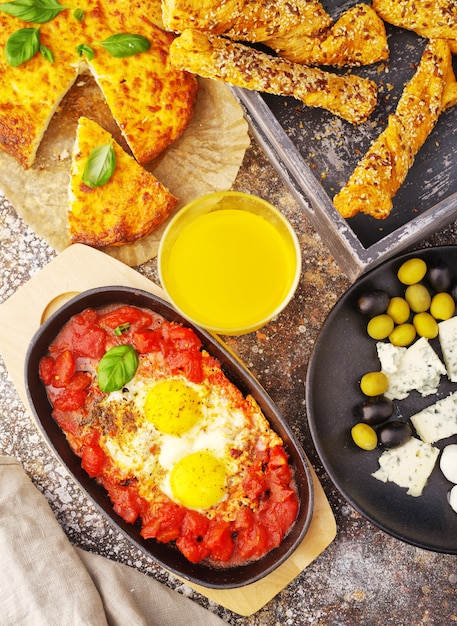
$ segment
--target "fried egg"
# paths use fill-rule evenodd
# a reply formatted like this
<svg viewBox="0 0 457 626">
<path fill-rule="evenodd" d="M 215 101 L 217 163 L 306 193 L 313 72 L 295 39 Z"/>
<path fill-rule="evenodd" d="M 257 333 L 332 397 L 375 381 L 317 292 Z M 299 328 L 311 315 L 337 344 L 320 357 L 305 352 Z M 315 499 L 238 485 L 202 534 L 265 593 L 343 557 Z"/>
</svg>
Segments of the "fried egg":
<svg viewBox="0 0 457 626">
<path fill-rule="evenodd" d="M 194 383 L 181 376 L 151 379 L 150 374 L 139 368 L 131 382 L 122 390 L 108 394 L 98 405 L 99 418 L 109 424 L 100 442 L 105 451 L 113 460 L 127 478 L 137 477 L 141 496 L 150 501 L 156 499 L 158 490 L 176 503 L 191 509 L 205 512 L 223 509 L 228 520 L 231 516 L 231 507 L 243 496 L 241 484 L 248 463 L 249 451 L 254 446 L 266 447 L 280 441 L 259 410 L 256 418 L 253 422 L 242 405 L 221 387 L 210 382 L 206 377 L 202 383 Z"/>
</svg>

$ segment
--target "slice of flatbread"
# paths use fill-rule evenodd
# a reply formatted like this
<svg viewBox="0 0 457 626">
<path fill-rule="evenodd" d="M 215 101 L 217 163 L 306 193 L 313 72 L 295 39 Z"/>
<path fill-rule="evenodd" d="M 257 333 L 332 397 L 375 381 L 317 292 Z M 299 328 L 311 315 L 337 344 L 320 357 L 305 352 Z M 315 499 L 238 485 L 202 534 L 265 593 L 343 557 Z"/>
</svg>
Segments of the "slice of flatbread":
<svg viewBox="0 0 457 626">
<path fill-rule="evenodd" d="M 82 116 L 78 124 L 75 145 L 72 153 L 69 194 L 69 211 L 68 216 L 71 242 L 84 244 L 99 248 L 130 243 L 142 238 L 149 234 L 165 220 L 177 204 L 178 200 L 150 173 L 141 166 L 116 143 L 111 135 L 96 123 Z M 91 153 L 96 147 L 109 145 L 113 147 L 116 158 L 116 164 L 113 174 L 107 183 L 97 187 L 89 187 L 82 181 L 84 169 Z"/>
</svg>

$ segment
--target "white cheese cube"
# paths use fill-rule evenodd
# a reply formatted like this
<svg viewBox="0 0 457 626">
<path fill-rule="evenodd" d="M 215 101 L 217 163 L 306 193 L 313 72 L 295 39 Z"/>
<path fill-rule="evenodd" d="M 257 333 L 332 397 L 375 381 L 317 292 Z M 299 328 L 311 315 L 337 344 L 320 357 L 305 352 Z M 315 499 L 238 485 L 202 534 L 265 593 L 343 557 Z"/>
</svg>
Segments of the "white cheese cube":
<svg viewBox="0 0 457 626">
<path fill-rule="evenodd" d="M 448 378 L 453 382 L 457 382 L 457 317 L 453 317 L 438 324 L 439 332 L 439 339 L 441 346 L 444 362 L 446 366 Z"/>
<path fill-rule="evenodd" d="M 457 392 L 454 393 L 440 400 L 417 413 L 410 418 L 413 425 L 417 433 L 424 442 L 429 443 L 433 443 L 453 435 L 457 433 Z"/>
<path fill-rule="evenodd" d="M 440 450 L 413 437 L 404 444 L 396 448 L 389 449 L 382 453 L 379 460 L 380 468 L 371 475 L 382 482 L 392 482 L 403 488 L 407 488 L 407 494 L 415 497 L 420 496 L 436 463 Z"/>
<path fill-rule="evenodd" d="M 383 347 L 390 344 L 378 344 L 377 348 L 382 370 L 387 376 L 389 380 L 389 387 L 385 394 L 389 399 L 405 399 L 411 391 L 416 390 L 424 397 L 437 392 L 441 377 L 446 374 L 446 369 L 426 338 L 422 337 L 407 349 L 401 348 L 394 349 Z"/>
</svg>

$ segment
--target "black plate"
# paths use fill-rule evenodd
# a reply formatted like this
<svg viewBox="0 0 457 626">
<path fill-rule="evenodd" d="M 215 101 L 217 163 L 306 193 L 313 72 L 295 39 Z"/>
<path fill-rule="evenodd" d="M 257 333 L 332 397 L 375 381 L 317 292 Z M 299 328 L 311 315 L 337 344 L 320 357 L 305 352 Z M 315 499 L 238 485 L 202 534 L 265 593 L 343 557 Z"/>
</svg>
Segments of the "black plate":
<svg viewBox="0 0 457 626">
<path fill-rule="evenodd" d="M 28 398 L 42 433 L 60 460 L 64 464 L 80 486 L 89 496 L 100 511 L 131 541 L 142 551 L 170 571 L 194 583 L 211 588 L 223 589 L 240 587 L 259 580 L 273 571 L 291 555 L 303 540 L 312 518 L 313 508 L 313 491 L 311 474 L 304 453 L 287 423 L 265 391 L 245 368 L 214 336 L 184 320 L 168 303 L 147 292 L 127 287 L 105 287 L 84 292 L 71 300 L 49 318 L 36 333 L 27 352 L 25 368 L 25 381 Z M 239 567 L 218 569 L 202 564 L 192 564 L 172 545 L 143 539 L 140 534 L 140 526 L 128 524 L 114 512 L 106 491 L 85 473 L 81 467 L 80 460 L 71 450 L 63 433 L 54 420 L 44 387 L 39 378 L 38 364 L 51 342 L 65 323 L 74 315 L 89 307 L 96 308 L 114 303 L 124 303 L 149 308 L 171 321 L 181 322 L 195 332 L 208 352 L 219 360 L 226 375 L 245 395 L 250 394 L 255 398 L 273 428 L 283 439 L 292 464 L 299 495 L 300 505 L 298 516 L 291 530 L 281 545 L 257 561 Z"/>
<path fill-rule="evenodd" d="M 391 296 L 405 294 L 396 276 L 397 271 L 402 262 L 411 257 L 421 257 L 428 263 L 440 258 L 452 267 L 454 280 L 457 280 L 457 247 L 446 246 L 417 251 L 403 255 L 384 263 L 356 282 L 345 294 L 330 313 L 324 324 L 315 346 L 308 370 L 306 395 L 308 417 L 313 440 L 323 464 L 334 484 L 353 507 L 374 524 L 396 538 L 420 547 L 438 552 L 457 554 L 457 515 L 447 503 L 447 493 L 451 486 L 441 473 L 438 462 L 421 497 L 413 497 L 406 494 L 406 490 L 391 483 L 383 483 L 370 476 L 378 467 L 379 449 L 369 452 L 357 448 L 351 439 L 350 430 L 357 420 L 353 416 L 353 409 L 363 398 L 359 385 L 362 375 L 380 368 L 376 352 L 376 342 L 366 334 L 367 319 L 356 310 L 357 299 L 364 292 L 377 288 L 386 290 Z M 416 391 L 400 402 L 395 401 L 395 414 L 401 411 L 404 420 L 419 410 L 457 389 L 457 385 L 443 376 L 437 394 L 423 398 Z M 457 442 L 457 436 L 434 444 L 441 449 L 450 442 Z M 430 343 L 441 357 L 437 339 Z"/>
</svg>

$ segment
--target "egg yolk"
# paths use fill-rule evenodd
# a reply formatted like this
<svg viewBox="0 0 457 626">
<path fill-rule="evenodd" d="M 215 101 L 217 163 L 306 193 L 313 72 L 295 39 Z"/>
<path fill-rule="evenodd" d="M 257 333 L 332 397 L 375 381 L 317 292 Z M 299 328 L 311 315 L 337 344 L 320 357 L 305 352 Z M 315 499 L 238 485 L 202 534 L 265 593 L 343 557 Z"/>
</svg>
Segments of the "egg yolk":
<svg viewBox="0 0 457 626">
<path fill-rule="evenodd" d="M 198 509 L 206 509 L 218 503 L 225 496 L 226 486 L 226 474 L 224 464 L 208 451 L 199 451 L 182 458 L 174 467 L 170 476 L 170 483 L 173 494 L 180 503 L 189 508 Z"/>
<path fill-rule="evenodd" d="M 179 380 L 165 380 L 158 383 L 150 389 L 145 399 L 144 410 L 146 419 L 154 425 L 157 429 L 163 433 L 175 436 L 180 436 L 192 428 L 201 419 L 201 404 L 199 395 L 193 388 Z"/>
</svg>

